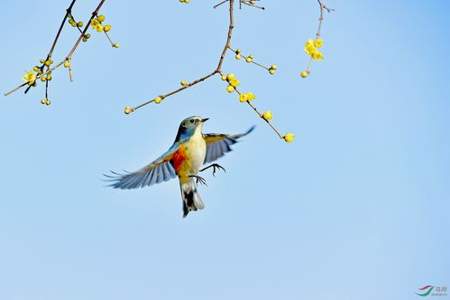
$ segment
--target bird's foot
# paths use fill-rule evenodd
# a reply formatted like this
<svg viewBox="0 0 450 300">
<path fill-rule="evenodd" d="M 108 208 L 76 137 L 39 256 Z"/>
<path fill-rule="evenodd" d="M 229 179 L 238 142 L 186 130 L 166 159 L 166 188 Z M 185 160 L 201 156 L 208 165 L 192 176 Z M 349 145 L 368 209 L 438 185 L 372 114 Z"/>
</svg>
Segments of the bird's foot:
<svg viewBox="0 0 450 300">
<path fill-rule="evenodd" d="M 200 183 L 207 186 L 206 180 L 202 177 L 197 175 L 191 175 L 188 177 L 193 178 L 195 178 L 197 183 Z"/>
<path fill-rule="evenodd" d="M 199 172 L 202 172 L 210 168 L 213 168 L 213 176 L 215 176 L 216 171 L 217 173 L 217 169 L 220 170 L 224 170 L 222 171 L 226 172 L 226 169 L 220 165 L 216 163 L 212 164 L 211 165 L 200 170 Z"/>
</svg>

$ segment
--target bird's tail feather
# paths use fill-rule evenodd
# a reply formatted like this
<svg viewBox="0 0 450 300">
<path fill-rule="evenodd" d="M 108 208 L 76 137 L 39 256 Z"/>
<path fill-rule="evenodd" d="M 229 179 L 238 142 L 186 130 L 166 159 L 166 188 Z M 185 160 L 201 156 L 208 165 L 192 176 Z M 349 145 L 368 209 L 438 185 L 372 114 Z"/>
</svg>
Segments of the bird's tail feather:
<svg viewBox="0 0 450 300">
<path fill-rule="evenodd" d="M 187 216 L 189 212 L 193 211 L 197 211 L 198 209 L 202 209 L 204 208 L 204 204 L 197 190 L 197 185 L 194 178 L 190 178 L 190 180 L 186 183 L 180 183 L 181 194 L 183 202 L 183 217 Z"/>
</svg>

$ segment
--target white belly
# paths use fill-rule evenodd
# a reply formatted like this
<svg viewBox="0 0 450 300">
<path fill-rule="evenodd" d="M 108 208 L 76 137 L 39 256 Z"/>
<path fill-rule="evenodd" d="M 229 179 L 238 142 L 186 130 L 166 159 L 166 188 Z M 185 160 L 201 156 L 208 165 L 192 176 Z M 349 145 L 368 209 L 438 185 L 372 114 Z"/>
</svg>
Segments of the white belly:
<svg viewBox="0 0 450 300">
<path fill-rule="evenodd" d="M 197 134 L 196 132 L 185 145 L 189 149 L 186 149 L 189 157 L 190 165 L 190 172 L 192 175 L 197 174 L 199 170 L 202 166 L 205 159 L 206 153 L 206 144 L 201 133 Z"/>
</svg>

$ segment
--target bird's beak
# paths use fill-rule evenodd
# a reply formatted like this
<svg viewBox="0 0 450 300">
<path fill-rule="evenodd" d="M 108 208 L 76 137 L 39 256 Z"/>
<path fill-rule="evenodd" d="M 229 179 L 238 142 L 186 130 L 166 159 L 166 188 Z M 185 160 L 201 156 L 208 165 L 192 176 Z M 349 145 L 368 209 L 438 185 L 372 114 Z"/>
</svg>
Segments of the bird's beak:
<svg viewBox="0 0 450 300">
<path fill-rule="evenodd" d="M 203 123 L 209 120 L 209 118 L 205 118 L 201 120 L 202 122 Z"/>
</svg>

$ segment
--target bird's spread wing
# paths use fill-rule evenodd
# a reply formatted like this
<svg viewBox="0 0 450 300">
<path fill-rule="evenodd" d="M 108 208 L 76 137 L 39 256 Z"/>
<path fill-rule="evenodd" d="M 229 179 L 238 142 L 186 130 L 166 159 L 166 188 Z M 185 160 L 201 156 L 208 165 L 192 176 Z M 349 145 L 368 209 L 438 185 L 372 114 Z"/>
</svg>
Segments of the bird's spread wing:
<svg viewBox="0 0 450 300">
<path fill-rule="evenodd" d="M 207 146 L 206 154 L 204 164 L 212 162 L 223 156 L 228 152 L 232 151 L 230 146 L 236 143 L 242 137 L 247 135 L 255 129 L 255 125 L 245 132 L 245 133 L 233 135 L 221 134 L 205 134 L 204 136 Z"/>
<path fill-rule="evenodd" d="M 172 179 L 172 178 L 176 177 L 176 172 L 171 163 L 171 159 L 178 149 L 179 144 L 174 144 L 168 151 L 157 159 L 143 168 L 135 172 L 121 174 L 114 172 L 110 175 L 104 175 L 112 182 L 109 186 L 119 189 L 130 189 L 141 188 L 145 186 L 148 186 Z"/>
</svg>

